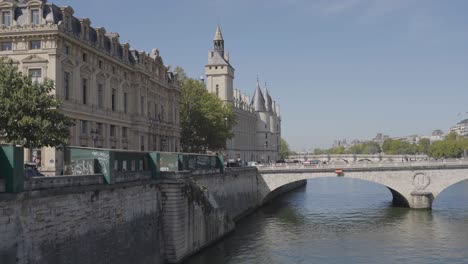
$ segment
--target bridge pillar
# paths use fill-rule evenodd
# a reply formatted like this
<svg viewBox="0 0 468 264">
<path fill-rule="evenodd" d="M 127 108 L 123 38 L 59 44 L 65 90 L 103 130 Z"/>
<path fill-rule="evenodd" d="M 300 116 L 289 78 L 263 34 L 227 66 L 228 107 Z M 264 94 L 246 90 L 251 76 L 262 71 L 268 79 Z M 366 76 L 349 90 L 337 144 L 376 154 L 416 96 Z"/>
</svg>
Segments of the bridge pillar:
<svg viewBox="0 0 468 264">
<path fill-rule="evenodd" d="M 431 209 L 432 207 L 432 203 L 434 199 L 434 197 L 432 193 L 427 191 L 415 191 L 411 193 L 411 202 L 410 207 L 414 209 Z"/>
</svg>

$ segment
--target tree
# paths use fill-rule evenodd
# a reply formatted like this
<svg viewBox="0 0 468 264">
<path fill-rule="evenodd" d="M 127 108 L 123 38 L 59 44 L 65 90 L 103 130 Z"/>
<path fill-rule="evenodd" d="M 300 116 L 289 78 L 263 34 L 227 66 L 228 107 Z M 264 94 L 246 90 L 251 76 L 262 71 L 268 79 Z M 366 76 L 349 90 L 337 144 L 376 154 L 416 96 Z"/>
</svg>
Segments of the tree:
<svg viewBox="0 0 468 264">
<path fill-rule="evenodd" d="M 225 148 L 226 144 L 226 140 L 233 137 L 232 129 L 236 122 L 236 117 L 232 105 L 228 103 L 224 103 L 216 96 L 208 92 L 204 84 L 196 80 L 184 77 L 180 79 L 182 91 L 180 101 L 180 117 L 182 130 L 181 137 L 181 147 L 184 152 L 204 153 L 208 150 L 220 150 Z M 182 69 L 177 73 L 179 74 L 184 71 Z"/>
<path fill-rule="evenodd" d="M 288 143 L 282 137 L 281 139 L 281 143 L 280 158 L 283 159 L 283 160 L 288 158 L 291 153 Z"/>
<path fill-rule="evenodd" d="M 73 120 L 67 117 L 60 112 L 61 101 L 54 97 L 52 93 L 54 89 L 54 81 L 46 79 L 43 83 L 33 82 L 30 77 L 24 75 L 10 62 L 0 61 L 0 134 L 8 142 L 23 146 L 27 148 L 38 148 L 46 146 L 51 147 L 58 147 L 66 142 L 69 136 L 69 127 L 74 124 Z"/>
<path fill-rule="evenodd" d="M 429 152 L 430 147 L 431 143 L 429 139 L 425 138 L 421 139 L 420 139 L 419 143 L 418 145 L 419 145 L 418 149 L 419 153 L 424 154 L 428 154 Z"/>
<path fill-rule="evenodd" d="M 454 131 L 445 137 L 444 140 L 438 141 L 432 144 L 429 148 L 428 152 L 430 156 L 437 159 L 446 158 L 458 158 L 464 155 L 464 153 L 468 148 L 468 139 L 458 136 Z"/>
</svg>

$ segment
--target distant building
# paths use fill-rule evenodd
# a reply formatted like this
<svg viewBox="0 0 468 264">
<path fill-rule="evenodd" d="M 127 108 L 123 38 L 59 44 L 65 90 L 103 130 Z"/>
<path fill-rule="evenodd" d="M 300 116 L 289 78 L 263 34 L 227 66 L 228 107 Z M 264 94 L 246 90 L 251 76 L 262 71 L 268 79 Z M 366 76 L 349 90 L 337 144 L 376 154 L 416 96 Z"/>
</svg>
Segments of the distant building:
<svg viewBox="0 0 468 264">
<path fill-rule="evenodd" d="M 89 19 L 75 17 L 72 7 L 60 7 L 43 0 L 0 0 L 0 58 L 11 60 L 22 72 L 31 76 L 34 81 L 42 82 L 46 78 L 53 80 L 57 86 L 53 94 L 64 102 L 60 110 L 66 115 L 76 120 L 76 125 L 70 129 L 69 145 L 74 146 L 137 150 L 151 150 L 178 151 L 180 138 L 179 111 L 180 89 L 172 74 L 164 64 L 158 50 L 154 49 L 151 54 L 131 49 L 129 43 L 120 43 L 118 34 L 109 32 L 101 27 L 92 27 Z M 25 150 L 25 161 L 39 161 L 43 170 L 53 172 L 62 170 L 62 153 L 54 148 Z"/>
<path fill-rule="evenodd" d="M 208 62 L 205 67 L 206 79 L 206 85 L 209 92 L 214 94 L 227 104 L 232 104 L 237 118 L 237 123 L 233 130 L 234 137 L 226 142 L 226 147 L 225 151 L 228 159 L 240 159 L 244 161 L 252 161 L 271 162 L 279 159 L 279 153 L 281 145 L 281 117 L 278 104 L 272 99 L 267 88 L 263 91 L 260 87 L 258 80 L 253 99 L 234 88 L 234 83 L 235 71 L 230 62 L 229 54 L 224 49 L 224 40 L 218 24 L 213 41 L 214 47 L 209 53 L 208 58 Z"/>
<path fill-rule="evenodd" d="M 459 135 L 464 137 L 468 135 L 468 119 L 464 119 L 451 128 L 450 127 L 450 132 L 454 132 L 458 134 Z"/>
</svg>

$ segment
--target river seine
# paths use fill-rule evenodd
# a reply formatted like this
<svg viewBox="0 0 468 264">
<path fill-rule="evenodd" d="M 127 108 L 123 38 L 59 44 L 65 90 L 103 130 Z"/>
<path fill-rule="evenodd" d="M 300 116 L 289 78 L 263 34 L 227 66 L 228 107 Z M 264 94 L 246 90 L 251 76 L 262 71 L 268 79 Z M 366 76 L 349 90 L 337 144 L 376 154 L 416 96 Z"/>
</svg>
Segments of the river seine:
<svg viewBox="0 0 468 264">
<path fill-rule="evenodd" d="M 395 263 L 430 264 L 468 263 L 468 182 L 459 183 L 446 190 L 434 201 L 433 210 L 414 210 L 391 207 L 392 197 L 388 189 L 379 185 L 357 180 L 342 178 L 325 178 L 308 181 L 307 186 L 280 197 L 251 215 L 238 222 L 236 230 L 220 242 L 188 260 L 186 264 L 251 264 L 328 263 Z"/>
</svg>

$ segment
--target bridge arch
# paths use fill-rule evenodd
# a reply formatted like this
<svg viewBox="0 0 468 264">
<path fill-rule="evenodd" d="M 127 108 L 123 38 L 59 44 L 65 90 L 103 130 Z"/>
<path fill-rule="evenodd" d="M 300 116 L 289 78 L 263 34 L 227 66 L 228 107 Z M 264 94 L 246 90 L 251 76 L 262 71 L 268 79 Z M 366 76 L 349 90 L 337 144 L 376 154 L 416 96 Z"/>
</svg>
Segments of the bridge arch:
<svg viewBox="0 0 468 264">
<path fill-rule="evenodd" d="M 397 206 L 421 209 L 430 209 L 435 198 L 444 190 L 453 185 L 463 181 L 468 180 L 468 165 L 460 165 L 446 166 L 445 164 L 434 166 L 415 166 L 405 164 L 406 167 L 378 167 L 344 168 L 343 177 L 363 180 L 379 184 L 387 187 L 391 193 L 393 198 L 393 204 Z M 290 169 L 260 169 L 259 174 L 263 187 L 259 187 L 259 193 L 261 201 L 265 198 L 272 192 L 281 187 L 295 182 L 309 179 L 329 177 L 337 177 L 334 168 L 321 168 L 317 169 L 309 168 L 294 168 Z"/>
<path fill-rule="evenodd" d="M 283 193 L 289 189 L 292 189 L 299 184 L 298 183 L 312 179 L 327 178 L 331 178 L 338 177 L 332 173 L 316 174 L 314 173 L 304 173 L 299 176 L 295 176 L 280 174 L 262 174 L 263 181 L 265 185 L 263 188 L 258 188 L 262 191 L 260 192 L 262 204 L 266 202 L 277 196 L 277 194 Z M 367 179 L 360 177 L 347 177 L 352 179 L 370 182 L 384 186 L 389 190 L 392 195 L 393 199 L 392 203 L 396 206 L 405 207 L 410 207 L 408 199 L 405 195 L 396 190 L 397 186 L 383 182 L 376 181 Z"/>
</svg>

